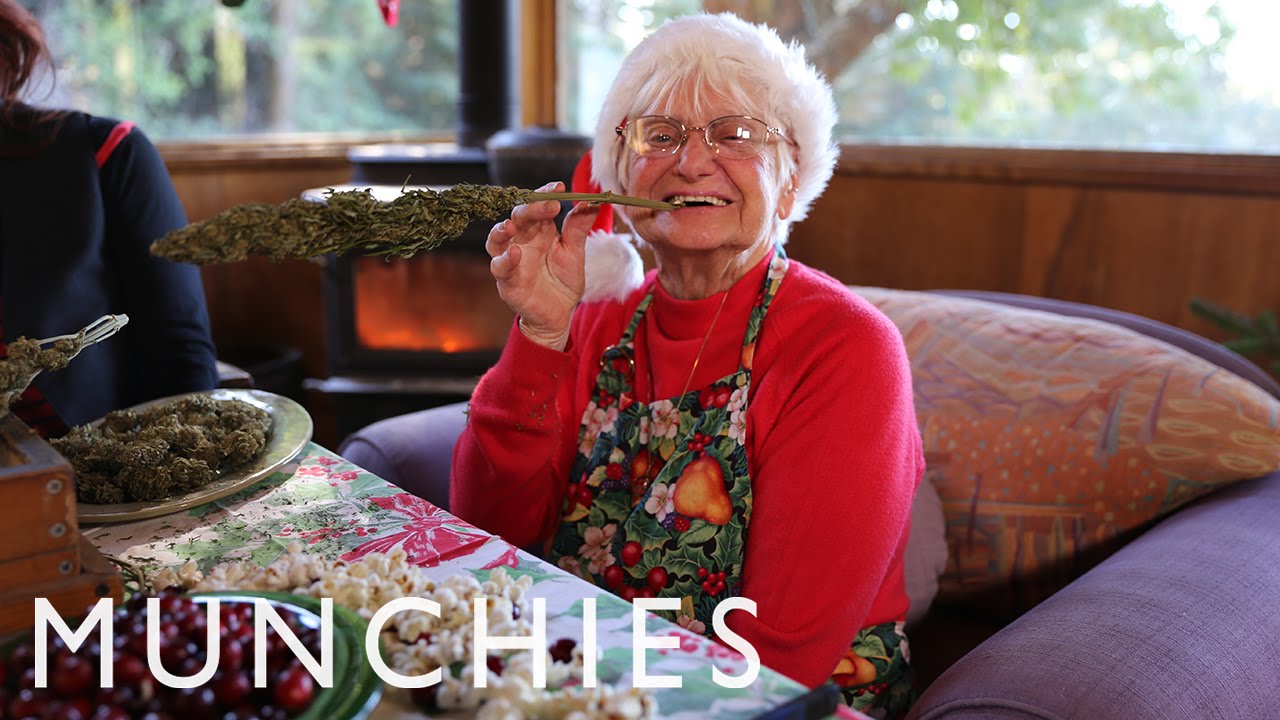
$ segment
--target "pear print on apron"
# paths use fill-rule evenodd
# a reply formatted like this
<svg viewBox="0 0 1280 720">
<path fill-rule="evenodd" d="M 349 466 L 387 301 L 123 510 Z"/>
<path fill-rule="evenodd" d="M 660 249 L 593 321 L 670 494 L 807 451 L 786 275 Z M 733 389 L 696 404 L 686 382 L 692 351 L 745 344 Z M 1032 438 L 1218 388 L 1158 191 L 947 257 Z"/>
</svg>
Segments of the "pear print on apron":
<svg viewBox="0 0 1280 720">
<path fill-rule="evenodd" d="M 564 502 L 563 521 L 551 544 L 549 556 L 554 563 L 630 600 L 639 597 L 677 597 L 682 608 L 668 618 L 700 634 L 710 634 L 715 607 L 725 599 L 740 594 L 743 558 L 752 500 L 745 436 L 747 403 L 755 344 L 764 318 L 789 264 L 779 247 L 749 317 L 738 369 L 708 386 L 671 398 L 642 404 L 634 398 L 634 336 L 653 299 L 652 293 L 641 301 L 618 343 L 604 351 L 594 393 L 583 415 L 578 450 Z"/>
<path fill-rule="evenodd" d="M 747 404 L 755 346 L 763 320 L 789 266 L 784 253 L 778 246 L 750 315 L 737 370 L 706 387 L 646 404 L 635 400 L 634 336 L 653 299 L 652 292 L 640 302 L 618 343 L 603 352 L 593 394 L 582 417 L 578 451 L 564 498 L 562 522 L 551 542 L 547 558 L 559 566 L 630 601 L 637 597 L 676 597 L 682 602 L 679 612 L 658 612 L 695 633 L 712 635 L 714 610 L 722 600 L 740 595 L 745 542 L 751 515 L 752 497 L 745 438 Z M 903 624 L 890 622 L 860 630 L 832 675 L 847 704 L 874 717 L 895 718 L 903 716 L 916 695 Z"/>
</svg>

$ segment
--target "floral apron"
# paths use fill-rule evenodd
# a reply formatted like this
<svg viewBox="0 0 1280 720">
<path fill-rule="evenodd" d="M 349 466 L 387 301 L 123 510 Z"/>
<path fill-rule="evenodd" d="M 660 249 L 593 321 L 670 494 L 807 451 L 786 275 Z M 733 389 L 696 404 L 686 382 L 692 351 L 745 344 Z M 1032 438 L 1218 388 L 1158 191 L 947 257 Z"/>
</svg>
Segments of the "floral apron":
<svg viewBox="0 0 1280 720">
<path fill-rule="evenodd" d="M 566 493 L 563 520 L 547 553 L 557 565 L 629 600 L 638 597 L 676 597 L 682 605 L 671 619 L 693 632 L 711 636 L 713 610 L 723 600 L 740 594 L 746 533 L 751 517 L 752 496 L 745 436 L 747 404 L 755 344 L 762 322 L 788 268 L 788 259 L 778 247 L 749 318 L 738 370 L 705 388 L 688 391 L 682 396 L 646 404 L 635 400 L 635 334 L 652 301 L 652 292 L 641 301 L 618 343 L 604 351 L 595 389 L 583 415 L 577 454 Z M 913 696 L 906 641 L 900 623 L 888 623 L 862 630 L 832 676 L 851 707 L 889 718 L 904 714 Z"/>
</svg>

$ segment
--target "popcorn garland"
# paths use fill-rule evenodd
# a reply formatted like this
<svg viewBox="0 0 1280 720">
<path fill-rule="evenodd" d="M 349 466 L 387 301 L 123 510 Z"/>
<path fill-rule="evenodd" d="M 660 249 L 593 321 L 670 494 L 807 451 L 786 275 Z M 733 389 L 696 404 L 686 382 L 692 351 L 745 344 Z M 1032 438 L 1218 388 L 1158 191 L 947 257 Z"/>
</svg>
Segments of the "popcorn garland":
<svg viewBox="0 0 1280 720">
<path fill-rule="evenodd" d="M 368 620 L 382 606 L 401 597 L 427 598 L 440 604 L 440 617 L 406 610 L 393 615 L 380 635 L 384 658 L 391 669 L 405 675 L 419 675 L 441 667 L 443 678 L 436 691 L 436 703 L 442 710 L 470 710 L 481 720 L 513 718 L 566 718 L 571 720 L 653 718 L 657 713 L 657 703 L 650 690 L 639 688 L 618 688 L 599 682 L 595 688 L 582 687 L 583 658 L 580 645 L 574 648 L 570 662 L 547 662 L 547 688 L 533 687 L 532 654 L 526 650 L 504 651 L 501 674 L 488 667 L 487 688 L 474 688 L 472 658 L 474 597 L 487 596 L 488 631 L 491 636 L 528 636 L 532 634 L 531 612 L 525 597 L 533 582 L 527 575 L 514 580 L 503 567 L 496 568 L 484 584 L 466 574 L 451 575 L 438 583 L 409 562 L 402 547 L 385 554 L 372 553 L 355 562 L 333 561 L 305 552 L 294 542 L 283 555 L 267 566 L 237 561 L 219 564 L 203 574 L 192 559 L 179 568 L 163 568 L 147 579 L 154 591 L 178 586 L 194 591 L 224 591 L 229 590 L 285 592 L 317 598 L 329 597 Z M 387 691 L 400 695 L 403 702 L 410 703 L 409 691 L 388 686 Z"/>
</svg>

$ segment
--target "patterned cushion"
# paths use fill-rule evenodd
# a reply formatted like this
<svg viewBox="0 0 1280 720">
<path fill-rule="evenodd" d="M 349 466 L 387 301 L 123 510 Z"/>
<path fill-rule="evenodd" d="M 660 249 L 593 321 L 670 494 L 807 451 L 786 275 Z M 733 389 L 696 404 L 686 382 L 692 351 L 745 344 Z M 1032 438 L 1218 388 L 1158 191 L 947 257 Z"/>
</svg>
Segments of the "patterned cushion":
<svg viewBox="0 0 1280 720">
<path fill-rule="evenodd" d="M 1015 615 L 1056 591 L 1151 522 L 1219 486 L 1280 469 L 1280 401 L 1232 373 L 1164 342 L 1106 322 L 928 293 L 858 287 L 853 289 L 879 307 L 901 329 L 912 365 L 916 408 L 925 446 L 928 474 L 943 499 L 950 554 L 938 601 Z"/>
</svg>

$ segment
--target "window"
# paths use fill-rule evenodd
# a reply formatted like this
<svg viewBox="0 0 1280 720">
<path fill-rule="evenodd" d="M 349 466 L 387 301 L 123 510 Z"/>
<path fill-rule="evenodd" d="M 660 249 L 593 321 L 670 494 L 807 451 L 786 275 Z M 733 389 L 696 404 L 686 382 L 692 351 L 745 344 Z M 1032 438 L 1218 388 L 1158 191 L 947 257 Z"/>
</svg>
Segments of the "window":
<svg viewBox="0 0 1280 720">
<path fill-rule="evenodd" d="M 38 105 L 75 108 L 137 122 L 156 141 L 200 140 L 279 133 L 452 134 L 457 113 L 456 10 L 455 0 L 417 0 L 401 3 L 398 26 L 388 28 L 374 0 L 32 0 L 21 0 L 41 21 L 58 68 L 56 82 L 37 86 L 27 99 Z"/>
<path fill-rule="evenodd" d="M 804 41 L 812 61 L 832 79 L 840 111 L 839 136 L 846 142 L 1016 146 L 1267 154 L 1280 152 L 1280 75 L 1274 71 L 1274 29 L 1280 26 L 1280 4 L 1255 0 L 1099 0 L 1087 2 L 1044 0 L 694 0 L 679 2 L 646 0 L 562 0 L 566 67 L 580 69 L 565 78 L 564 124 L 589 133 L 599 105 L 623 54 L 667 17 L 700 9 L 729 11 L 776 26 L 784 37 Z"/>
</svg>

